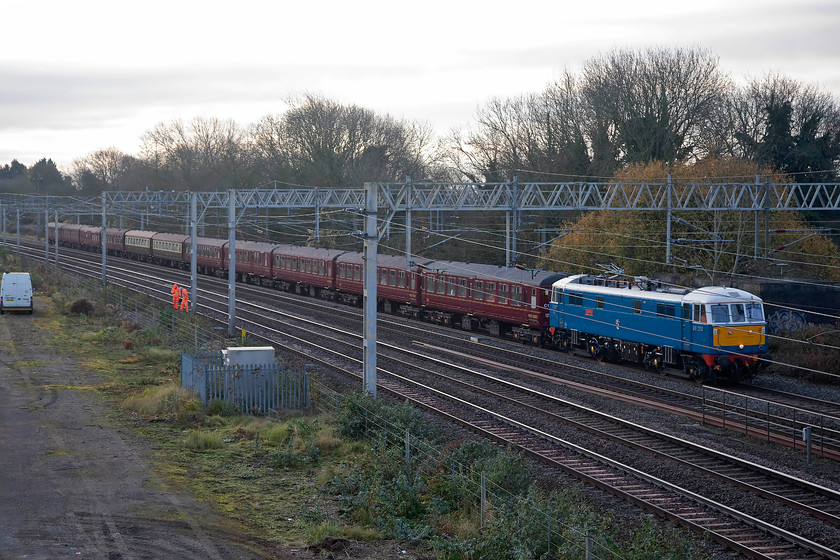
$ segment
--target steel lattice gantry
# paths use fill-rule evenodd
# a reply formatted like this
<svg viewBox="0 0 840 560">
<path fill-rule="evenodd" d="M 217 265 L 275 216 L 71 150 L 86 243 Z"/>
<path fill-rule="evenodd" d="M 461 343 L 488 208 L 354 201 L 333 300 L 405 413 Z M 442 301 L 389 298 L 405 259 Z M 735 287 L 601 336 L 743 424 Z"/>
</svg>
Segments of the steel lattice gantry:
<svg viewBox="0 0 840 560">
<path fill-rule="evenodd" d="M 375 183 L 379 208 L 394 213 L 407 210 L 502 211 L 610 210 L 671 210 L 675 211 L 706 210 L 840 210 L 840 184 L 832 183 L 715 183 L 598 183 L 592 182 L 546 183 L 513 181 L 497 183 L 433 183 L 407 181 L 401 182 Z M 156 214 L 186 214 L 193 193 L 200 209 L 229 207 L 232 192 L 235 208 L 333 208 L 365 208 L 365 188 L 290 187 L 284 188 L 217 191 L 107 191 L 100 197 L 64 197 L 0 194 L 0 205 L 5 212 L 16 209 L 24 213 L 43 213 L 45 208 L 58 209 L 63 214 L 98 214 L 103 202 L 109 211 L 151 209 Z"/>
</svg>

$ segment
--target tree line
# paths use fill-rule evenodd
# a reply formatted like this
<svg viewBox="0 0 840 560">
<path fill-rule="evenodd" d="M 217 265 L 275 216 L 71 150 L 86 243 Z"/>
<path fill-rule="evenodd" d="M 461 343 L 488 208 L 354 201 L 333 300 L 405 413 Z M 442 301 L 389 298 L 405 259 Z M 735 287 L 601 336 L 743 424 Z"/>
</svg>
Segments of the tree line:
<svg viewBox="0 0 840 560">
<path fill-rule="evenodd" d="M 757 172 L 776 182 L 837 182 L 840 159 L 840 104 L 830 94 L 775 73 L 752 79 L 740 87 L 720 67 L 718 57 L 706 49 L 652 48 L 641 50 L 617 49 L 586 61 L 577 73 L 567 70 L 542 90 L 508 98 L 492 98 L 477 109 L 471 123 L 437 136 L 427 123 L 402 119 L 308 93 L 289 99 L 287 109 L 244 126 L 231 120 L 204 117 L 158 124 L 142 135 L 138 154 L 128 154 L 107 147 L 78 158 L 62 173 L 49 158 L 27 168 L 15 160 L 0 169 L 0 191 L 61 195 L 66 194 L 96 195 L 104 190 L 215 190 L 293 185 L 328 187 L 359 187 L 366 181 L 454 181 L 499 182 L 517 177 L 521 181 L 664 181 L 669 172 L 675 181 L 753 182 Z M 633 246 L 579 233 L 568 237 L 598 247 L 610 246 L 614 258 L 625 259 L 629 270 L 638 268 L 660 250 L 662 220 L 648 218 L 635 224 L 627 217 L 596 225 L 609 234 L 639 226 L 652 235 Z M 738 271 L 744 268 L 733 245 L 719 242 L 704 258 L 695 244 L 674 255 L 710 270 Z M 596 256 L 556 252 L 562 241 L 553 244 L 558 262 L 543 264 L 558 269 L 563 264 L 592 269 Z M 535 219 L 531 230 L 562 224 L 572 229 L 578 217 L 545 214 Z M 704 230 L 745 229 L 736 222 L 723 224 L 720 215 L 709 215 L 711 221 L 694 224 Z M 479 216 L 462 219 L 454 226 L 466 230 L 494 229 Z M 658 247 L 641 258 L 631 256 L 641 243 Z M 494 249 L 486 249 L 485 261 L 503 261 Z"/>
</svg>

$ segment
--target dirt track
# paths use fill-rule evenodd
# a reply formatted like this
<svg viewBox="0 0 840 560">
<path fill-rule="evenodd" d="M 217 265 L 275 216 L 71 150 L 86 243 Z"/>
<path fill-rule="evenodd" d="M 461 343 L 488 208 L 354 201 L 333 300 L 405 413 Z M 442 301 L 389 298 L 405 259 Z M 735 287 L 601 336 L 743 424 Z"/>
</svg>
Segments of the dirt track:
<svg viewBox="0 0 840 560">
<path fill-rule="evenodd" d="M 44 341 L 50 336 L 44 318 L 50 309 L 36 298 L 35 315 L 9 314 L 0 315 L 0 559 L 109 558 L 138 559 L 219 559 L 312 558 L 306 551 L 260 550 L 241 528 L 214 513 L 212 507 L 171 488 L 152 474 L 144 441 L 113 424 L 98 393 L 88 389 L 103 380 L 65 356 L 57 356 Z"/>
</svg>

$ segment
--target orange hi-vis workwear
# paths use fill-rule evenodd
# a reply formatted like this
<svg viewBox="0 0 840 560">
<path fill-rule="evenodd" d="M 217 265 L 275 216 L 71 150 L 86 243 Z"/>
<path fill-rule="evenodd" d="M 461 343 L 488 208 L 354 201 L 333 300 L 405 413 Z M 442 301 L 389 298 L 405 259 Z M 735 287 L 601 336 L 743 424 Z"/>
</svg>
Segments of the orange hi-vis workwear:
<svg viewBox="0 0 840 560">
<path fill-rule="evenodd" d="M 181 299 L 180 310 L 184 311 L 189 312 L 189 296 L 188 291 L 185 287 L 181 288 L 180 295 Z"/>
</svg>

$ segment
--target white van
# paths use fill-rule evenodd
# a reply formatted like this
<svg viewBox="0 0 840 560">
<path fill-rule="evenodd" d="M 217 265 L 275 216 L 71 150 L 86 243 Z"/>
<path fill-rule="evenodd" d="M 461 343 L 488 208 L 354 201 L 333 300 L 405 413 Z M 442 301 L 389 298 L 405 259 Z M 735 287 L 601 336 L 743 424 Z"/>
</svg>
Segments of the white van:
<svg viewBox="0 0 840 560">
<path fill-rule="evenodd" d="M 0 285 L 0 315 L 8 311 L 28 311 L 31 315 L 33 312 L 33 299 L 31 279 L 29 273 L 17 272 L 12 272 L 8 273 L 4 273 Z"/>
</svg>

